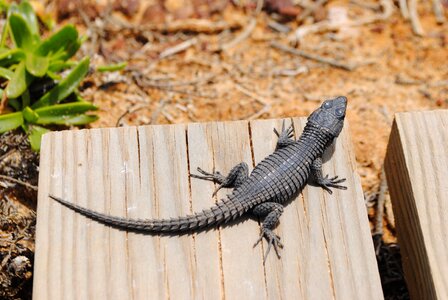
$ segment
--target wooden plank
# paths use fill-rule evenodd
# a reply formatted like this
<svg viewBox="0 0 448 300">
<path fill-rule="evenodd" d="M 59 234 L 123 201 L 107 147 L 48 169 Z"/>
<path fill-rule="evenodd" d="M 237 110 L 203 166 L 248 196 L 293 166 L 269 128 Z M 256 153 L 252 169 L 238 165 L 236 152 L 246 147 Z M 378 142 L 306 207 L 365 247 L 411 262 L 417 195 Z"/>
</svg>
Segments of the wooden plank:
<svg viewBox="0 0 448 300">
<path fill-rule="evenodd" d="M 334 290 L 334 297 L 338 299 L 377 299 L 382 297 L 380 282 L 375 255 L 371 250 L 373 245 L 367 218 L 363 193 L 359 176 L 356 171 L 356 162 L 353 148 L 351 146 L 351 139 L 349 133 L 349 124 L 345 124 L 345 127 L 335 144 L 324 154 L 323 161 L 325 162 L 323 170 L 324 174 L 337 175 L 347 178 L 345 183 L 349 190 L 333 190 L 332 196 L 317 189 L 308 188 L 304 194 L 307 204 L 311 212 L 313 198 L 319 197 L 321 202 L 321 224 L 323 232 L 331 280 Z"/>
<path fill-rule="evenodd" d="M 220 230 L 208 230 L 194 235 L 196 260 L 195 261 L 195 268 L 197 299 L 223 299 L 224 293 L 224 287 L 222 277 L 222 263 L 220 249 L 221 238 L 220 235 Z M 210 133 L 211 125 L 208 123 L 193 123 L 188 125 L 187 138 L 189 142 L 188 148 L 189 148 L 188 154 L 191 173 L 197 174 L 197 167 L 210 171 L 214 169 L 213 150 L 213 142 Z M 192 211 L 200 211 L 208 208 L 216 203 L 217 198 L 211 196 L 216 188 L 214 183 L 193 178 L 190 181 L 191 189 Z"/>
<path fill-rule="evenodd" d="M 247 218 L 225 226 L 220 230 L 221 240 L 221 247 L 222 267 L 224 283 L 224 293 L 227 298 L 232 299 L 258 299 L 266 297 L 265 281 L 262 260 L 263 253 L 261 247 L 253 248 L 253 245 L 260 233 L 259 224 Z M 236 165 L 241 162 L 246 162 L 252 170 L 253 163 L 252 160 L 248 122 L 244 121 L 237 122 L 210 123 L 210 133 L 212 140 L 215 169 L 226 174 Z M 229 190 L 224 190 L 218 191 L 218 198 L 221 199 L 225 197 Z"/>
<path fill-rule="evenodd" d="M 414 112 L 396 114 L 390 137 L 385 163 L 385 169 L 397 224 L 398 237 L 401 245 L 404 269 L 411 297 L 415 299 L 446 299 L 448 295 L 448 275 L 446 271 L 448 267 L 448 240 L 446 236 L 448 229 L 448 218 L 446 213 L 448 208 L 448 110 L 440 111 Z"/>
<path fill-rule="evenodd" d="M 44 136 L 41 155 L 34 292 L 34 299 L 148 299 L 287 299 L 293 295 L 305 299 L 382 299 L 381 290 L 359 180 L 355 172 L 354 161 L 346 128 L 336 144 L 335 154 L 325 165 L 325 172 L 347 177 L 350 190 L 327 195 L 320 187 L 306 187 L 303 195 L 287 206 L 277 231 L 282 237 L 285 246 L 280 261 L 272 251 L 265 265 L 262 260 L 266 244 L 252 248 L 260 233 L 259 223 L 249 218 L 221 228 L 179 237 L 153 236 L 116 230 L 85 218 L 48 199 L 48 192 L 101 212 L 135 218 L 161 218 L 183 215 L 209 207 L 230 191 L 222 189 L 215 198 L 211 196 L 216 187 L 214 183 L 188 177 L 189 173 L 196 173 L 196 167 L 226 172 L 243 160 L 251 167 L 275 149 L 276 138 L 271 129 L 282 126 L 280 120 L 265 121 L 211 123 L 70 131 L 51 133 Z M 297 134 L 302 130 L 305 120 L 293 119 Z"/>
<path fill-rule="evenodd" d="M 131 218 L 146 218 L 157 217 L 156 204 L 155 189 L 152 183 L 154 180 L 154 176 L 152 164 L 154 160 L 153 141 L 150 137 L 153 134 L 151 128 L 145 127 L 141 127 L 136 130 L 137 147 L 128 150 L 131 154 L 132 159 L 130 163 L 129 168 L 132 172 L 128 180 L 133 180 L 127 184 L 130 190 L 127 200 L 127 216 Z M 128 232 L 128 254 L 130 262 L 130 273 L 132 285 L 140 287 L 137 289 L 133 288 L 132 296 L 136 299 L 141 299 L 148 295 L 154 295 L 159 298 L 164 294 L 164 288 L 163 277 L 159 276 L 159 272 L 149 272 L 146 270 L 154 268 L 161 271 L 163 265 L 163 261 L 160 257 L 159 245 L 160 239 L 147 239 L 144 235 L 135 233 Z"/>
<path fill-rule="evenodd" d="M 269 299 L 288 299 L 290 295 L 297 295 L 297 299 L 307 299 L 307 294 L 315 292 L 314 282 L 309 282 L 307 276 L 306 265 L 315 267 L 319 265 L 320 260 L 314 261 L 308 261 L 309 256 L 306 254 L 309 244 L 308 235 L 307 233 L 308 229 L 305 210 L 303 206 L 303 197 L 299 196 L 286 207 L 275 232 L 281 237 L 284 248 L 281 252 L 282 256 L 281 260 L 273 259 L 269 258 L 266 263 L 266 279 L 268 287 L 268 295 Z M 260 120 L 251 122 L 251 134 L 253 145 L 255 162 L 257 163 L 274 150 L 277 142 L 277 138 L 273 132 L 273 128 L 281 129 L 282 120 Z M 328 282 L 316 290 L 321 291 L 328 291 L 332 288 Z M 322 279 L 326 279 L 328 273 L 326 268 L 320 275 Z M 300 135 L 302 129 L 302 125 L 295 127 L 296 131 L 296 135 Z M 322 299 L 319 295 L 314 293 L 315 299 Z M 331 293 L 326 293 L 329 297 L 325 299 L 331 299 Z M 291 124 L 291 120 L 287 119 L 287 124 Z"/>
</svg>

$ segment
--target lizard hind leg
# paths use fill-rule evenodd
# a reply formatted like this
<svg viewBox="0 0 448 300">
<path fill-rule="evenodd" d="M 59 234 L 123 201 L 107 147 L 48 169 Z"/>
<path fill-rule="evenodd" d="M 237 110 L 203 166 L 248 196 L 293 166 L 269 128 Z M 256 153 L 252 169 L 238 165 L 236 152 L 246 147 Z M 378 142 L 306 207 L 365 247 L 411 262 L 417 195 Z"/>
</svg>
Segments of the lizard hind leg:
<svg viewBox="0 0 448 300">
<path fill-rule="evenodd" d="M 283 248 L 283 244 L 282 244 L 278 235 L 273 232 L 273 228 L 274 229 L 278 223 L 280 217 L 283 212 L 283 207 L 281 204 L 274 202 L 266 202 L 258 205 L 251 211 L 255 216 L 264 217 L 262 225 L 261 233 L 259 238 L 254 245 L 254 247 L 261 242 L 263 238 L 266 238 L 268 242 L 268 247 L 264 255 L 263 262 L 265 262 L 268 255 L 272 247 L 273 246 L 278 257 L 280 258 L 279 248 Z"/>
<path fill-rule="evenodd" d="M 218 171 L 211 173 L 205 171 L 198 167 L 197 169 L 202 175 L 191 174 L 190 177 L 206 180 L 212 181 L 218 183 L 219 185 L 215 191 L 214 190 L 213 196 L 222 188 L 235 188 L 242 184 L 249 176 L 249 170 L 248 166 L 244 161 L 232 168 L 227 176 L 225 176 Z"/>
</svg>

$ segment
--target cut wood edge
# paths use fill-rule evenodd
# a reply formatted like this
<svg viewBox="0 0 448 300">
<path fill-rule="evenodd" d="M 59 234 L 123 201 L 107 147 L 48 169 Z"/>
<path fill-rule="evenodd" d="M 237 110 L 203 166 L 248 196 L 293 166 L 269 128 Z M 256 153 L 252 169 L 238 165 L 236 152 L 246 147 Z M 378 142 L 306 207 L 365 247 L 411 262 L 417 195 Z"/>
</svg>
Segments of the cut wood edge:
<svg viewBox="0 0 448 300">
<path fill-rule="evenodd" d="M 428 253 L 425 247 L 424 238 L 419 218 L 408 168 L 406 162 L 403 145 L 401 139 L 404 129 L 400 123 L 400 114 L 396 114 L 394 119 L 386 152 L 384 166 L 396 222 L 404 272 L 410 294 L 417 299 L 422 299 L 429 296 L 433 299 L 436 299 L 436 291 L 430 268 Z"/>
</svg>

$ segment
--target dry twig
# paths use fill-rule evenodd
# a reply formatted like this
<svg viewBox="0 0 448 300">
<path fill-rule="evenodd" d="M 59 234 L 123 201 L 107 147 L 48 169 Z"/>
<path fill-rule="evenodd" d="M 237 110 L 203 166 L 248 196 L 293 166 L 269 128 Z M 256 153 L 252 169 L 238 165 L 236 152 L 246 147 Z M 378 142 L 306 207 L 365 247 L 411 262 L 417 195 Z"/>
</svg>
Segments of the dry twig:
<svg viewBox="0 0 448 300">
<path fill-rule="evenodd" d="M 159 59 L 161 59 L 174 55 L 187 49 L 191 47 L 196 44 L 197 44 L 198 40 L 197 38 L 192 38 L 188 40 L 187 40 L 167 49 L 163 51 L 159 54 Z"/>
<path fill-rule="evenodd" d="M 417 7 L 416 0 L 409 0 L 408 4 L 409 12 L 409 16 L 411 23 L 412 28 L 415 35 L 422 36 L 424 35 L 424 31 L 420 22 L 417 11 Z"/>
<path fill-rule="evenodd" d="M 391 199 L 390 197 L 386 197 L 384 207 L 385 205 L 385 215 L 387 222 L 388 226 L 393 230 L 395 230 L 396 226 L 395 225 L 395 219 L 392 206 Z"/>
<path fill-rule="evenodd" d="M 246 119 L 251 120 L 257 119 L 258 118 L 262 115 L 266 113 L 268 113 L 271 108 L 271 105 L 269 104 L 265 105 L 260 109 L 260 110 L 253 114 L 247 117 Z"/>
<path fill-rule="evenodd" d="M 25 182 L 5 175 L 0 175 L 0 178 L 14 183 L 19 184 L 36 191 L 38 190 L 38 187 Z"/>
<path fill-rule="evenodd" d="M 385 200 L 385 195 L 387 188 L 387 184 L 385 175 L 384 168 L 382 168 L 380 188 L 378 194 L 376 210 L 375 227 L 373 235 L 376 255 L 378 256 L 381 248 L 383 232 L 383 223 Z"/>
<path fill-rule="evenodd" d="M 87 15 L 82 9 L 79 5 L 77 8 L 78 13 L 86 26 L 90 32 L 90 45 L 88 53 L 89 56 L 93 56 L 96 53 L 100 52 L 102 48 L 102 42 L 105 36 L 104 27 L 104 21 L 98 18 L 92 22 Z M 107 19 L 107 9 L 104 17 Z M 108 5 L 108 10 L 110 9 L 110 5 Z"/>
<path fill-rule="evenodd" d="M 27 140 L 29 136 L 29 134 L 24 134 L 22 135 L 16 135 L 20 138 L 16 140 L 15 140 L 5 143 L 6 142 L 0 143 L 0 144 L 4 145 L 7 144 L 9 149 L 2 155 L 0 157 L 0 165 L 4 160 L 12 155 L 16 152 L 20 150 L 20 148 L 24 146 L 28 148 L 28 144 Z"/>
<path fill-rule="evenodd" d="M 296 68 L 292 69 L 278 69 L 273 71 L 273 75 L 276 76 L 289 76 L 294 77 L 300 74 L 303 74 L 309 72 L 309 68 L 307 66 L 301 65 Z"/>
<path fill-rule="evenodd" d="M 192 85 L 197 84 L 201 82 L 205 82 L 210 80 L 210 77 L 206 78 L 206 80 L 203 78 L 185 82 L 178 82 L 158 83 L 152 82 L 141 76 L 141 74 L 134 74 L 133 79 L 135 83 L 140 89 L 149 88 L 155 88 L 164 91 L 187 95 L 194 96 L 202 98 L 215 98 L 217 95 L 200 93 L 186 90 L 182 90 L 174 89 L 175 86 L 186 85 Z"/>
<path fill-rule="evenodd" d="M 198 78 L 192 80 L 184 81 L 180 81 L 160 82 L 155 82 L 147 80 L 144 80 L 144 84 L 149 87 L 154 87 L 158 88 L 171 87 L 180 86 L 197 85 L 202 83 L 206 83 L 208 82 L 216 76 L 216 74 L 209 74 L 209 75 Z"/>
<path fill-rule="evenodd" d="M 232 40 L 231 41 L 224 44 L 220 47 L 220 50 L 224 50 L 225 51 L 236 46 L 238 44 L 248 38 L 255 28 L 257 23 L 256 18 L 251 18 L 249 22 L 242 32 L 238 35 Z"/>
<path fill-rule="evenodd" d="M 229 49 L 234 47 L 243 41 L 248 38 L 255 28 L 257 23 L 257 18 L 256 20 L 257 15 L 259 15 L 262 9 L 264 4 L 264 0 L 257 0 L 257 3 L 254 14 L 249 21 L 242 32 L 239 34 L 232 40 L 220 46 L 218 50 L 221 51 L 225 51 Z"/>
<path fill-rule="evenodd" d="M 277 42 L 273 41 L 270 45 L 274 48 L 296 55 L 309 59 L 317 61 L 331 66 L 349 71 L 352 71 L 358 67 L 359 65 L 352 63 L 346 63 L 342 62 L 329 58 L 324 57 L 314 54 L 309 53 L 290 47 L 281 44 Z"/>
<path fill-rule="evenodd" d="M 399 6 L 402 17 L 407 20 L 408 18 L 409 20 L 409 12 L 407 2 L 407 0 L 399 0 Z"/>
<path fill-rule="evenodd" d="M 289 27 L 286 25 L 277 22 L 275 21 L 272 20 L 268 21 L 268 26 L 272 29 L 281 33 L 287 33 L 291 31 L 290 27 Z"/>
<path fill-rule="evenodd" d="M 387 185 L 384 168 L 383 168 L 381 173 L 380 180 L 380 185 L 378 195 L 376 211 L 375 226 L 374 235 L 383 233 L 383 220 L 384 212 L 385 194 L 387 189 Z"/>
<path fill-rule="evenodd" d="M 144 106 L 138 107 L 134 109 L 128 109 L 118 118 L 116 122 L 115 127 L 120 127 L 121 125 L 121 121 L 126 115 L 137 112 L 138 111 L 148 107 L 148 105 L 146 105 Z"/>
<path fill-rule="evenodd" d="M 396 84 L 405 85 L 418 85 L 423 83 L 423 81 L 421 80 L 413 79 L 408 76 L 407 76 L 403 74 L 398 74 L 396 77 L 395 82 Z"/>
<path fill-rule="evenodd" d="M 261 104 L 265 105 L 269 103 L 270 101 L 255 93 L 251 91 L 250 91 L 241 85 L 237 83 L 235 83 L 235 88 L 239 91 L 245 95 L 250 97 L 254 99 Z"/>
<path fill-rule="evenodd" d="M 162 110 L 161 113 L 166 119 L 170 124 L 176 123 L 175 122 L 175 120 L 173 116 L 168 112 L 164 110 Z"/>
<path fill-rule="evenodd" d="M 271 104 L 269 103 L 270 101 L 255 93 L 251 91 L 250 91 L 241 85 L 237 83 L 235 83 L 235 88 L 242 93 L 247 96 L 252 98 L 264 106 L 260 109 L 260 110 L 253 114 L 247 117 L 246 119 L 252 120 L 258 118 L 265 113 L 269 112 L 271 108 Z"/>
<path fill-rule="evenodd" d="M 439 24 L 443 24 L 446 21 L 442 4 L 441 4 L 440 0 L 433 0 L 433 8 L 437 23 Z"/>
</svg>

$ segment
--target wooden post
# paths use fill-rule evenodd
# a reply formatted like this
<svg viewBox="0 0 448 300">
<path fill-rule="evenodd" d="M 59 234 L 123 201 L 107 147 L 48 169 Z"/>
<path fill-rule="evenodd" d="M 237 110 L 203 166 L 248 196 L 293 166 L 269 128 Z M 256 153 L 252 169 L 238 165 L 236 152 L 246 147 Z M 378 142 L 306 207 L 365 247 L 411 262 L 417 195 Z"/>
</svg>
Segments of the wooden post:
<svg viewBox="0 0 448 300">
<path fill-rule="evenodd" d="M 395 215 L 405 274 L 412 299 L 448 299 L 448 293 L 448 214 L 448 111 L 437 111 L 401 113 L 396 114 L 389 142 L 385 163 L 385 169 Z"/>
<path fill-rule="evenodd" d="M 171 237 L 127 232 L 107 227 L 73 212 L 48 198 L 49 193 L 98 211 L 110 214 L 135 218 L 165 218 L 189 214 L 211 206 L 229 191 L 221 190 L 216 197 L 211 197 L 216 184 L 188 177 L 190 173 L 196 173 L 196 167 L 227 172 L 239 162 L 246 161 L 251 168 L 274 150 L 277 139 L 272 130 L 281 126 L 281 120 L 265 120 L 212 123 L 196 123 L 184 125 L 166 125 L 56 132 L 44 135 L 41 153 L 34 286 L 34 299 L 262 299 L 382 299 L 382 292 L 359 178 L 355 170 L 355 162 L 347 127 L 343 131 L 335 146 L 325 156 L 324 172 L 346 177 L 347 191 L 335 190 L 332 196 L 318 187 L 306 187 L 301 195 L 286 207 L 276 232 L 280 234 L 285 245 L 280 260 L 272 250 L 265 265 L 262 258 L 267 244 L 252 247 L 261 232 L 257 219 L 246 218 L 229 225 L 196 234 Z M 296 135 L 300 133 L 305 123 L 305 119 L 293 119 Z"/>
</svg>

